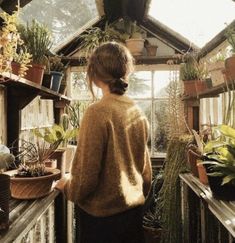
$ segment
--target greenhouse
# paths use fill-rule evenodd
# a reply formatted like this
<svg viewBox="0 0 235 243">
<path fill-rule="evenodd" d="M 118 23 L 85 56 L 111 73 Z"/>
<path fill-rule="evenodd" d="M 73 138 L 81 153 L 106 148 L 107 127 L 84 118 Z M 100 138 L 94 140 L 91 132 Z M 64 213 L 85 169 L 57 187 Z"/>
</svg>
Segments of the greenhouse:
<svg viewBox="0 0 235 243">
<path fill-rule="evenodd" d="M 219 243 L 235 243 L 235 0 L 229 0 L 178 0 L 67 0 L 0 0 L 0 239 L 0 243 Z"/>
</svg>

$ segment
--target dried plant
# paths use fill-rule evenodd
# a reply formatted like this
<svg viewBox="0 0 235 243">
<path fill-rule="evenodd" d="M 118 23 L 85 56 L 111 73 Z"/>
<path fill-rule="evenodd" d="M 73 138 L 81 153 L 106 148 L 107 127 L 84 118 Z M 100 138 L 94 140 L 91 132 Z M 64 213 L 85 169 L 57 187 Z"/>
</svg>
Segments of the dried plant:
<svg viewBox="0 0 235 243">
<path fill-rule="evenodd" d="M 185 119 L 184 110 L 184 106 L 183 102 L 181 98 L 182 90 L 183 89 L 182 84 L 179 80 L 179 76 L 178 71 L 173 62 L 173 65 L 171 65 L 171 70 L 170 83 L 167 89 L 168 97 L 168 104 L 167 108 L 168 110 L 166 118 L 166 132 L 168 139 L 168 141 L 179 137 L 187 132 L 187 129 Z"/>
</svg>

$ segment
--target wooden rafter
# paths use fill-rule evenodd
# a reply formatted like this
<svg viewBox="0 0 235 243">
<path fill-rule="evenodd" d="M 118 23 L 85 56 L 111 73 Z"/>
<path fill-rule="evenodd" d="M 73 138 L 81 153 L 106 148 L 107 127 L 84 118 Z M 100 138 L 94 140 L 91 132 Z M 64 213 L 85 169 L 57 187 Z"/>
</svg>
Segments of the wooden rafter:
<svg viewBox="0 0 235 243">
<path fill-rule="evenodd" d="M 19 0 L 4 0 L 0 1 L 0 7 L 5 11 L 8 13 L 10 13 L 10 14 L 17 9 L 18 1 Z M 20 7 L 23 7 L 32 1 L 33 0 L 20 0 Z"/>
</svg>

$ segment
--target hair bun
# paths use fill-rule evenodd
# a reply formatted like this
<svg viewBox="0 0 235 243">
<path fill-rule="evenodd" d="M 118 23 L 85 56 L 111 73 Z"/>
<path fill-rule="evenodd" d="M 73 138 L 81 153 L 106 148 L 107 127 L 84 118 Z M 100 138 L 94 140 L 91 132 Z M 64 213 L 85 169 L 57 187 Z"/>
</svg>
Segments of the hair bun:
<svg viewBox="0 0 235 243">
<path fill-rule="evenodd" d="M 116 79 L 115 79 L 110 82 L 109 83 L 110 92 L 113 93 L 120 94 L 118 95 L 123 95 L 125 93 L 128 86 L 128 82 L 127 84 L 123 78 L 118 78 Z"/>
</svg>

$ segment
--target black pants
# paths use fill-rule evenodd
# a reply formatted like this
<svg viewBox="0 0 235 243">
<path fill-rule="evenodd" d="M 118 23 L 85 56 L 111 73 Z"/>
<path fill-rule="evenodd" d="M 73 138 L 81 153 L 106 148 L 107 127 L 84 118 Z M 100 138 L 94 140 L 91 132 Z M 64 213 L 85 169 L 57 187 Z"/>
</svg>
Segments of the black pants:
<svg viewBox="0 0 235 243">
<path fill-rule="evenodd" d="M 79 208 L 79 211 L 80 239 L 79 243 L 144 243 L 144 235 L 142 225 L 142 207 L 138 207 L 131 209 L 122 213 L 107 217 L 95 217 L 88 214 Z"/>
</svg>

